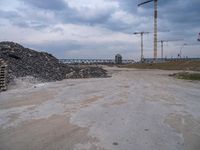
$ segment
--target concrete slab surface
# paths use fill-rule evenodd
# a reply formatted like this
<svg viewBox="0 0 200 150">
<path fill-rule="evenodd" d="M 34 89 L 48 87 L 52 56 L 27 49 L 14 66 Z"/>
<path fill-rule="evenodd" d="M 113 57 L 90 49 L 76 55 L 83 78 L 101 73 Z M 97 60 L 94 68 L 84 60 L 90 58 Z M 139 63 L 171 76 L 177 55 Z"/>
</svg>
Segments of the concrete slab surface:
<svg viewBox="0 0 200 150">
<path fill-rule="evenodd" d="M 65 80 L 57 82 L 45 83 L 16 88 L 0 93 L 0 150 L 200 150 L 200 81 L 194 81 L 181 80 L 167 76 L 175 71 L 148 70 L 128 69 L 123 68 L 106 68 L 112 76 L 111 78 L 97 79 L 87 79 Z"/>
</svg>

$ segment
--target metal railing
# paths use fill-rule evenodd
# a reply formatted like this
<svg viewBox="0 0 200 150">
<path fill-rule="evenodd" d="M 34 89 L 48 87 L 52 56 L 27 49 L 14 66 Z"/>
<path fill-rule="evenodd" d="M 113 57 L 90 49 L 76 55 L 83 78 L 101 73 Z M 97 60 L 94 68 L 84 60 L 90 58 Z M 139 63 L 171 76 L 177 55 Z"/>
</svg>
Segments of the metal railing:
<svg viewBox="0 0 200 150">
<path fill-rule="evenodd" d="M 71 64 L 88 64 L 86 65 L 90 64 L 88 65 L 93 64 L 115 64 L 115 60 L 113 59 L 60 59 L 60 61 L 59 59 L 60 63 Z M 122 60 L 122 63 L 125 64 L 135 63 L 135 61 L 133 60 Z"/>
</svg>

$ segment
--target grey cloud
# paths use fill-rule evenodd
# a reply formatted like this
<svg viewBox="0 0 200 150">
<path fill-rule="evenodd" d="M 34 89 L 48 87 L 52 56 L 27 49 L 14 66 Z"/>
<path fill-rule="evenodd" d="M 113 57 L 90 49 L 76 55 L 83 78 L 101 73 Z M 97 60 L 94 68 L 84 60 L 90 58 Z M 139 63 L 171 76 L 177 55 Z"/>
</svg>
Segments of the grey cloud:
<svg viewBox="0 0 200 150">
<path fill-rule="evenodd" d="M 171 29 L 177 31 L 177 30 L 179 31 L 181 30 L 185 32 L 186 30 L 190 30 L 193 28 L 199 28 L 200 19 L 199 17 L 200 11 L 199 7 L 200 5 L 200 1 L 194 0 L 188 0 L 183 2 L 183 1 L 178 0 L 173 2 L 171 1 L 170 5 L 168 5 L 164 8 L 160 10 L 160 15 L 162 20 L 166 20 L 168 23 Z"/>
<path fill-rule="evenodd" d="M 111 29 L 109 30 L 120 32 L 118 31 L 123 32 L 129 34 L 133 32 L 134 30 L 130 24 L 122 23 L 117 22 L 119 21 L 113 21 L 109 20 L 103 25 L 102 26 L 109 29 Z"/>
<path fill-rule="evenodd" d="M 50 11 L 55 14 L 55 22 L 69 23 L 78 24 L 84 24 L 94 26 L 101 26 L 109 29 L 114 31 L 118 31 L 127 33 L 130 32 L 144 23 L 147 23 L 148 20 L 141 19 L 145 17 L 153 18 L 153 13 L 152 9 L 154 4 L 149 4 L 143 7 L 144 11 L 140 12 L 137 12 L 137 2 L 132 0 L 118 0 L 118 2 L 120 7 L 117 11 L 115 8 L 102 10 L 96 10 L 92 11 L 88 8 L 84 6 L 81 11 L 74 8 L 70 8 L 68 4 L 63 0 L 55 0 L 51 1 L 47 0 L 20 0 L 31 7 L 26 9 L 33 9 L 32 6 L 40 9 L 35 11 L 43 11 L 45 10 Z M 199 19 L 200 10 L 199 8 L 200 4 L 200 0 L 188 0 L 184 1 L 180 0 L 159 0 L 159 17 L 161 22 L 162 22 L 166 22 L 172 30 L 175 30 L 177 27 L 187 29 L 191 26 L 195 26 L 195 27 L 199 26 L 200 18 Z M 0 16 L 6 18 L 10 18 L 15 25 L 22 25 L 22 27 L 38 27 L 38 29 L 41 29 L 49 26 L 47 25 L 53 23 L 47 20 L 43 21 L 43 19 L 38 17 L 34 18 L 40 25 L 31 25 L 24 21 L 25 19 L 29 19 L 29 15 L 24 18 L 20 18 L 18 13 L 12 12 L 2 12 L 1 10 Z M 135 14 L 133 15 L 141 16 L 140 22 L 136 24 L 127 23 L 127 22 L 120 21 L 121 18 L 118 20 L 112 20 L 111 17 L 115 12 L 120 10 L 120 9 L 124 11 L 130 14 Z M 26 15 L 26 11 L 21 11 Z M 162 23 L 158 25 L 163 25 Z M 138 0 L 143 1 L 145 0 Z M 115 0 L 109 0 L 114 1 Z"/>
<path fill-rule="evenodd" d="M 67 23 L 83 24 L 94 25 L 107 23 L 105 22 L 110 18 L 111 14 L 112 14 L 116 11 L 115 8 L 103 9 L 96 9 L 83 6 L 82 8 L 78 9 L 70 7 L 62 11 L 58 12 L 56 12 L 56 16 L 58 16 L 62 22 Z"/>
<path fill-rule="evenodd" d="M 111 15 L 115 10 L 114 8 L 112 9 L 99 10 L 97 9 L 86 7 L 85 6 L 82 8 L 78 10 L 75 8 L 69 7 L 67 2 L 65 2 L 62 0 L 56 0 L 49 2 L 49 0 L 22 0 L 20 1 L 24 1 L 25 4 L 29 4 L 27 8 L 26 6 L 26 9 L 18 9 L 19 12 L 23 13 L 26 17 L 26 19 L 30 19 L 28 17 L 33 14 L 31 14 L 30 15 L 30 10 L 35 9 L 37 9 L 35 11 L 42 12 L 45 11 L 53 13 L 55 16 L 55 22 L 69 23 L 78 24 L 83 24 L 92 26 L 104 24 L 109 19 Z M 41 24 L 42 22 L 41 18 L 39 18 L 39 15 L 36 19 L 40 20 Z M 52 22 L 49 22 L 47 19 L 46 22 L 52 24 Z M 19 23 L 15 23 L 16 25 Z M 33 12 L 31 13 L 34 13 L 34 10 Z M 23 18 L 19 19 L 22 20 L 22 19 Z"/>
<path fill-rule="evenodd" d="M 62 10 L 66 8 L 67 7 L 67 3 L 63 0 L 20 0 L 22 1 L 26 4 L 28 4 L 41 9 L 54 10 Z"/>
<path fill-rule="evenodd" d="M 17 26 L 21 28 L 32 28 L 38 30 L 45 29 L 43 28 L 49 27 L 49 26 L 48 22 L 46 22 L 41 19 L 36 19 L 38 18 L 33 19 L 32 17 L 31 20 L 29 16 L 26 16 L 26 11 L 22 11 L 23 10 L 19 11 L 10 11 L 0 10 L 0 19 L 4 19 L 7 20 L 13 25 Z M 24 15 L 20 15 L 22 14 L 22 12 L 24 13 Z"/>
<path fill-rule="evenodd" d="M 111 7 L 100 9 L 95 9 L 88 7 L 83 6 L 83 8 L 79 9 L 70 6 L 63 0 L 18 0 L 26 4 L 20 9 L 16 9 L 16 11 L 6 11 L 0 10 L 0 17 L 9 20 L 13 24 L 22 28 L 32 28 L 36 30 L 41 30 L 50 27 L 52 33 L 53 32 L 64 34 L 63 28 L 54 28 L 56 24 L 74 24 L 94 26 L 100 26 L 106 28 L 115 32 L 122 32 L 130 34 L 135 31 L 143 30 L 152 31 L 153 29 L 153 3 L 143 6 L 139 10 L 136 3 L 139 1 L 145 1 L 143 0 L 109 0 L 107 1 L 119 2 L 119 8 Z M 199 8 L 200 4 L 200 0 L 159 0 L 159 7 L 158 5 L 159 13 L 159 18 L 158 25 L 160 30 L 170 30 L 171 32 L 162 35 L 161 36 L 159 32 L 159 38 L 171 39 L 182 38 L 188 40 L 195 39 L 196 33 L 200 28 L 199 26 L 200 22 L 200 16 L 199 18 L 200 10 Z M 119 43 L 119 45 L 116 43 L 104 43 L 100 44 L 92 43 L 79 43 L 76 41 L 60 41 L 56 42 L 47 42 L 40 45 L 29 45 L 39 49 L 47 49 L 58 57 L 62 57 L 65 51 L 76 50 L 81 52 L 94 49 L 95 50 L 101 51 L 101 49 L 116 49 L 122 45 L 125 49 L 132 50 L 130 44 L 131 43 Z M 113 14 L 120 11 L 125 11 L 128 15 L 137 16 L 138 21 L 135 22 L 130 20 L 126 21 L 123 21 L 124 17 L 112 19 Z M 52 13 L 53 15 L 49 17 L 46 17 L 44 12 Z M 102 51 L 102 57 L 104 54 Z M 37 12 L 37 15 L 34 13 Z M 52 18 L 52 20 L 48 19 Z"/>
<path fill-rule="evenodd" d="M 50 53 L 51 53 L 58 58 L 68 58 L 71 56 L 67 56 L 66 53 L 71 52 L 78 52 L 78 54 L 75 54 L 80 58 L 95 58 L 93 57 L 100 58 L 110 58 L 114 57 L 115 54 L 119 52 L 127 53 L 131 50 L 135 49 L 134 45 L 131 44 L 133 43 L 125 42 L 118 42 L 120 41 L 114 42 L 94 43 L 81 43 L 77 41 L 73 40 L 68 40 L 66 41 L 63 40 L 59 41 L 48 41 L 38 44 L 30 44 L 24 43 L 25 46 L 28 47 L 41 51 L 46 51 Z M 99 56 L 98 54 L 99 52 Z M 91 55 L 92 53 L 92 57 Z"/>
<path fill-rule="evenodd" d="M 21 21 L 13 21 L 13 25 L 15 25 L 22 28 L 30 28 L 38 30 L 41 30 L 50 26 L 47 25 L 39 22 L 35 22 Z"/>
<path fill-rule="evenodd" d="M 76 10 L 72 9 L 71 8 L 69 13 L 69 10 L 64 12 L 60 12 L 56 14 L 59 16 L 61 16 L 61 21 L 65 23 L 70 23 L 81 24 L 85 24 L 92 25 L 101 24 L 105 23 L 108 18 L 110 17 L 111 13 L 112 12 L 105 12 L 107 13 L 103 12 L 101 13 L 96 16 L 92 17 L 85 17 L 80 14 Z"/>
<path fill-rule="evenodd" d="M 60 27 L 56 27 L 50 30 L 52 31 L 49 32 L 54 32 L 54 33 L 58 32 L 63 34 L 64 30 Z"/>
<path fill-rule="evenodd" d="M 11 23 L 20 27 L 27 28 L 42 29 L 49 26 L 47 25 L 53 23 L 48 20 L 43 20 L 46 19 L 39 16 L 33 16 L 35 11 L 40 12 L 47 11 L 52 12 L 55 16 L 55 22 L 70 23 L 77 24 L 81 25 L 81 24 L 93 26 L 101 26 L 109 29 L 114 31 L 118 30 L 120 31 L 124 31 L 124 32 L 130 28 L 130 24 L 125 24 L 127 23 L 120 22 L 120 20 L 112 20 L 110 19 L 112 15 L 113 14 L 117 11 L 116 8 L 112 7 L 108 9 L 104 8 L 101 10 L 102 9 L 97 9 L 86 7 L 85 6 L 79 10 L 78 9 L 69 7 L 67 3 L 61 0 L 55 0 L 50 2 L 47 0 L 19 0 L 29 5 L 26 9 L 22 9 L 18 8 L 18 12 L 16 13 L 12 12 L 8 13 L 6 12 L 1 14 L 5 16 L 6 16 L 10 15 L 10 19 Z M 32 21 L 39 22 L 38 25 L 32 24 Z M 16 14 L 20 13 L 23 14 L 23 17 Z M 59 7 L 64 5 L 65 9 Z M 34 9 L 36 10 L 34 11 L 30 11 Z"/>
<path fill-rule="evenodd" d="M 11 20 L 12 19 L 20 17 L 20 14 L 19 16 L 18 12 L 14 11 L 8 11 L 0 10 L 0 18 Z"/>
<path fill-rule="evenodd" d="M 134 13 L 136 13 L 137 9 L 137 1 L 133 0 L 117 0 L 121 9 L 122 9 L 129 12 Z M 116 0 L 110 0 L 110 1 L 114 1 L 115 3 Z"/>
<path fill-rule="evenodd" d="M 70 40 L 72 41 L 67 40 L 69 41 L 60 40 L 62 41 L 49 41 L 43 42 L 39 44 L 29 44 L 25 43 L 23 44 L 27 47 L 30 47 L 37 50 L 42 51 L 47 51 L 53 54 L 58 57 L 62 57 L 64 52 L 64 51 L 74 49 L 81 49 L 82 45 L 80 44 L 76 41 Z"/>
</svg>

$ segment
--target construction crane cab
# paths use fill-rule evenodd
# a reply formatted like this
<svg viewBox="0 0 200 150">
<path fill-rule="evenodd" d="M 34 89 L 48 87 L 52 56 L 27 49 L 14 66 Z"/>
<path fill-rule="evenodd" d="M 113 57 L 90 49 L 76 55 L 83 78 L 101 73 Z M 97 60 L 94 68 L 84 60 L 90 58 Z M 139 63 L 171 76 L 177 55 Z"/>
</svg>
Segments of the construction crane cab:
<svg viewBox="0 0 200 150">
<path fill-rule="evenodd" d="M 199 33 L 197 41 L 199 41 L 200 43 L 200 33 Z"/>
</svg>

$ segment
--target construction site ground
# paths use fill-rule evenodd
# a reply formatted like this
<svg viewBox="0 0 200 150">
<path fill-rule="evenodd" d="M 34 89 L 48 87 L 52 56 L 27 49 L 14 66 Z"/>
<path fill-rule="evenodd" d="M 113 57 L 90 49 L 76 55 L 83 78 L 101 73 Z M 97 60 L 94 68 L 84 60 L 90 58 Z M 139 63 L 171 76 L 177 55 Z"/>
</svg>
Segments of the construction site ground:
<svg viewBox="0 0 200 150">
<path fill-rule="evenodd" d="M 16 87 L 4 92 L 0 93 L 0 149 L 3 150 L 199 150 L 200 146 L 200 82 L 177 79 L 168 75 L 178 71 L 150 70 L 145 70 L 110 67 L 106 67 L 112 77 L 108 78 L 94 79 L 70 79 L 57 82 L 34 84 L 30 84 Z"/>
<path fill-rule="evenodd" d="M 200 71 L 200 61 L 169 61 L 171 62 L 157 63 L 139 63 L 124 65 L 120 65 L 120 67 L 126 68 L 130 68 L 147 69 L 154 69 L 171 70 L 184 70 L 189 71 L 187 70 L 192 71 Z"/>
</svg>

